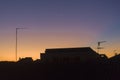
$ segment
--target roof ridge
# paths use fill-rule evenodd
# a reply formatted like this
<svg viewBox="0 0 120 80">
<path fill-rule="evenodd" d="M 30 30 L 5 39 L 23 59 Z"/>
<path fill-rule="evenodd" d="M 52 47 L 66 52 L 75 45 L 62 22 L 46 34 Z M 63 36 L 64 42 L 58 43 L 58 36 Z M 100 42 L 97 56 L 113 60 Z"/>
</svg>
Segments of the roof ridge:
<svg viewBox="0 0 120 80">
<path fill-rule="evenodd" d="M 81 49 L 88 48 L 92 48 L 90 47 L 72 47 L 68 48 L 47 48 L 46 50 L 58 49 Z"/>
</svg>

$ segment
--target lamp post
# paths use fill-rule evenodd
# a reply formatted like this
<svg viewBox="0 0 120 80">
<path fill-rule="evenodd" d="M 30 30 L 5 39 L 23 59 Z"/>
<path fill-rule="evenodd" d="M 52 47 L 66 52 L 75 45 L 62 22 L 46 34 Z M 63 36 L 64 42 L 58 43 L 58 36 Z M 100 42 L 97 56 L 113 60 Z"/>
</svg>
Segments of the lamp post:
<svg viewBox="0 0 120 80">
<path fill-rule="evenodd" d="M 17 62 L 17 58 L 18 50 L 17 52 L 18 40 L 18 30 L 22 29 L 26 29 L 24 28 L 16 28 L 16 45 L 15 54 L 15 58 Z"/>
</svg>

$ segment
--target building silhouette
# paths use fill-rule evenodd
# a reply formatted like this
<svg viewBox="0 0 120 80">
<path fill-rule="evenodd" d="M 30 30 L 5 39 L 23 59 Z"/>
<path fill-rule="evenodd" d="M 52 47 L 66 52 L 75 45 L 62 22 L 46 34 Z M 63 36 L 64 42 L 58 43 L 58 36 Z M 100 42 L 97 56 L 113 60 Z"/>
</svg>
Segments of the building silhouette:
<svg viewBox="0 0 120 80">
<path fill-rule="evenodd" d="M 109 57 L 109 62 L 112 63 L 120 63 L 120 54 L 115 54 L 115 56 L 114 56 L 110 58 Z"/>
<path fill-rule="evenodd" d="M 33 61 L 32 57 L 27 57 L 23 58 L 19 58 L 19 61 L 17 62 L 22 63 L 32 63 Z"/>
<path fill-rule="evenodd" d="M 47 63 L 73 63 L 88 62 L 97 62 L 101 60 L 105 60 L 107 57 L 105 55 L 101 55 L 99 54 L 89 47 L 79 47 L 75 48 L 62 48 L 50 49 L 46 49 L 45 53 L 41 53 L 41 61 Z"/>
</svg>

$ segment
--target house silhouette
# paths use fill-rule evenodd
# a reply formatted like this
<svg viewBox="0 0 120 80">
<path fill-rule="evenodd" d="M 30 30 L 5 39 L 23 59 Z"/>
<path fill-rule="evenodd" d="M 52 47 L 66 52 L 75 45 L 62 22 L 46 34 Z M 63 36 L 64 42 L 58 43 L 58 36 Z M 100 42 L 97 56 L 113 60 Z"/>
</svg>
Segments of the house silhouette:
<svg viewBox="0 0 120 80">
<path fill-rule="evenodd" d="M 114 56 L 110 58 L 109 57 L 109 62 L 112 63 L 120 63 L 120 54 L 118 54 Z"/>
<path fill-rule="evenodd" d="M 84 63 L 89 62 L 97 62 L 105 58 L 103 57 L 105 56 L 100 57 L 102 56 L 89 47 L 78 47 L 76 48 L 58 48 L 50 49 L 46 49 L 45 53 L 41 53 L 41 61 L 47 63 L 75 63 L 86 62 Z"/>
</svg>

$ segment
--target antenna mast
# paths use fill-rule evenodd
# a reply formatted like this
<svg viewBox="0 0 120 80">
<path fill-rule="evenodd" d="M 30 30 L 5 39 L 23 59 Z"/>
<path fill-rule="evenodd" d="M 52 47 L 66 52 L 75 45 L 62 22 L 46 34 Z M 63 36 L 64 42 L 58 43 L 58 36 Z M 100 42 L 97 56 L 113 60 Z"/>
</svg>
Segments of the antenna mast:
<svg viewBox="0 0 120 80">
<path fill-rule="evenodd" d="M 101 43 L 105 43 L 107 41 L 100 41 L 98 42 L 97 51 L 99 53 L 101 48 L 102 49 L 104 48 L 102 47 L 101 47 Z"/>
</svg>

